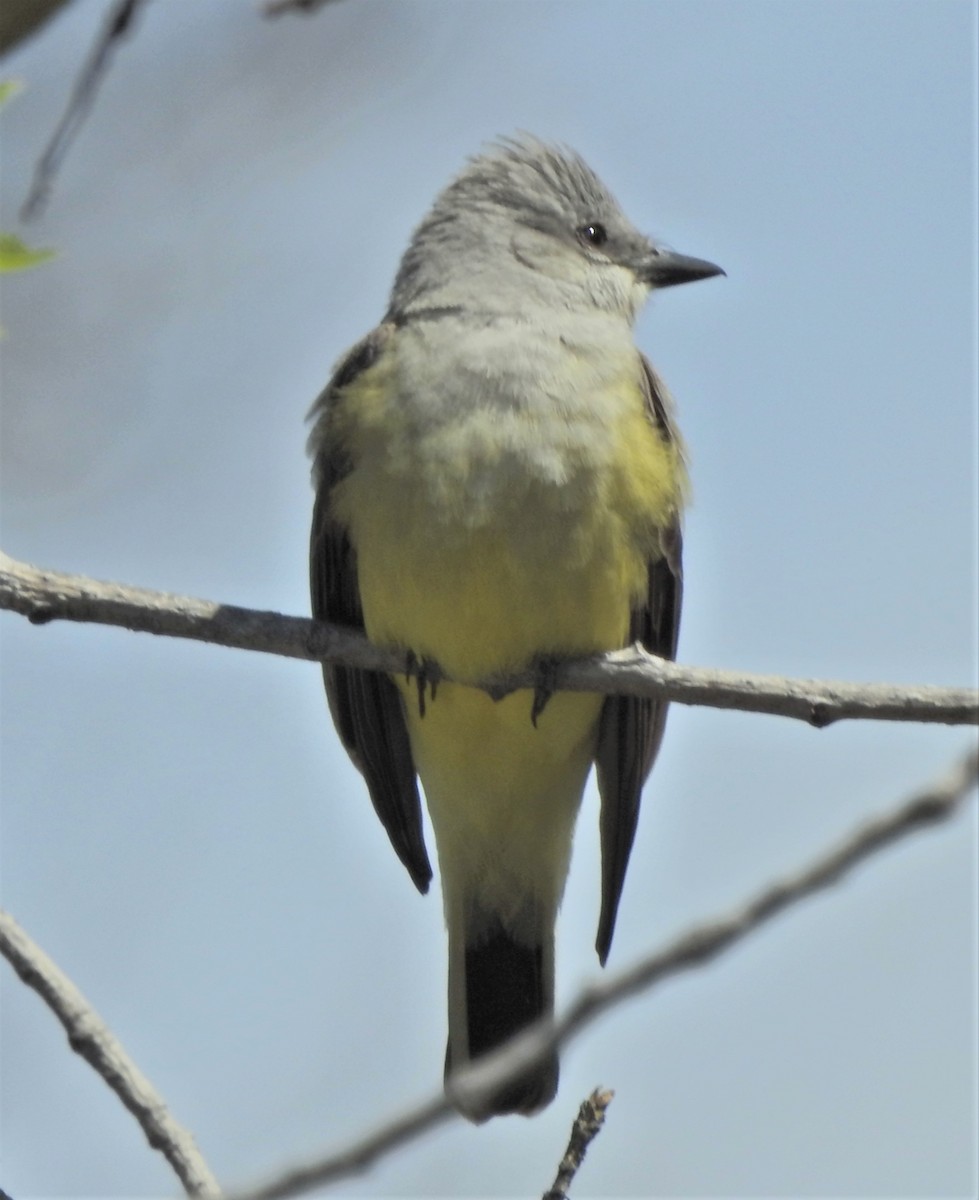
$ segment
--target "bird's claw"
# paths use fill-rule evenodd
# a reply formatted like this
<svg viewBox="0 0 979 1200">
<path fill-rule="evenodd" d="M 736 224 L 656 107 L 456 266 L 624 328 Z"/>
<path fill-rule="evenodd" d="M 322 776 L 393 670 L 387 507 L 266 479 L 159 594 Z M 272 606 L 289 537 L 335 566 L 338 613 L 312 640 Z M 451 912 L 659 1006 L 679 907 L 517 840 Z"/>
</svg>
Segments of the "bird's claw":
<svg viewBox="0 0 979 1200">
<path fill-rule="evenodd" d="M 557 658 L 541 657 L 536 661 L 535 666 L 537 681 L 534 688 L 531 715 L 532 724 L 536 729 L 540 717 L 557 688 L 557 680 L 559 664 Z"/>
<path fill-rule="evenodd" d="M 441 671 L 438 665 L 433 659 L 419 658 L 413 651 L 409 650 L 406 655 L 405 666 L 405 676 L 408 681 L 415 680 L 417 691 L 419 717 L 424 718 L 426 711 L 426 689 L 430 689 L 432 702 L 434 702 L 438 684 L 442 677 Z"/>
</svg>

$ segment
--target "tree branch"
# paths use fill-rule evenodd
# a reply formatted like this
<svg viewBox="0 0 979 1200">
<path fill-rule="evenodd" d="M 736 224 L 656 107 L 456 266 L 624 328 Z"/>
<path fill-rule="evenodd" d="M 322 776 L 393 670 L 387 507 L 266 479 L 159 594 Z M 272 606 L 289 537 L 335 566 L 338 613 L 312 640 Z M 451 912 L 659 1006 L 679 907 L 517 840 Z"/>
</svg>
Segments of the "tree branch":
<svg viewBox="0 0 979 1200">
<path fill-rule="evenodd" d="M 47 200 L 57 171 L 94 101 L 97 91 L 107 72 L 114 48 L 132 29 L 138 9 L 145 0 L 116 0 L 81 72 L 74 85 L 66 110 L 36 165 L 30 190 L 21 210 L 21 219 L 28 220 L 36 216 Z"/>
<path fill-rule="evenodd" d="M 162 1098 L 140 1071 L 82 993 L 6 911 L 0 909 L 0 951 L 24 982 L 39 994 L 64 1027 L 71 1048 L 89 1063 L 136 1118 L 151 1147 L 161 1152 L 170 1164 L 188 1195 L 194 1197 L 218 1197 L 221 1189 L 197 1148 L 191 1135 L 170 1115 Z"/>
<path fill-rule="evenodd" d="M 543 1022 L 455 1077 L 452 1090 L 468 1112 L 477 1110 L 486 1099 L 557 1047 L 563 1046 L 606 1010 L 670 977 L 714 959 L 787 908 L 841 880 L 847 872 L 888 845 L 925 828 L 947 820 L 960 811 L 979 779 L 979 752 L 972 750 L 944 777 L 887 813 L 874 817 L 801 870 L 770 885 L 734 911 L 699 925 L 629 968 L 584 990 L 558 1022 Z M 439 1094 L 341 1152 L 324 1157 L 253 1190 L 234 1194 L 234 1200 L 283 1200 L 365 1169 L 389 1150 L 445 1121 L 451 1115 L 447 1099 Z"/>
<path fill-rule="evenodd" d="M 542 1200 L 568 1200 L 568 1190 L 583 1162 L 588 1148 L 603 1126 L 607 1109 L 614 1095 L 611 1090 L 595 1089 L 581 1105 L 573 1125 L 569 1142 L 552 1186 L 544 1195 Z"/>
<path fill-rule="evenodd" d="M 86 577 L 45 570 L 21 563 L 0 552 L 0 608 L 16 611 L 38 625 L 57 619 L 101 624 L 289 657 L 399 673 L 406 671 L 405 654 L 373 645 L 358 631 L 304 619 L 93 580 Z M 864 719 L 956 725 L 979 724 L 979 693 L 975 689 L 852 683 L 788 678 L 683 666 L 652 656 L 637 645 L 623 650 L 567 661 L 556 668 L 556 689 L 642 696 L 664 696 L 677 703 L 793 717 L 820 728 L 840 719 Z M 495 698 L 540 683 L 535 669 L 528 669 L 503 679 L 486 680 L 481 686 Z"/>
<path fill-rule="evenodd" d="M 264 12 L 267 17 L 276 17 L 288 13 L 302 13 L 308 16 L 332 1 L 330 0 L 266 0 L 264 7 Z"/>
</svg>

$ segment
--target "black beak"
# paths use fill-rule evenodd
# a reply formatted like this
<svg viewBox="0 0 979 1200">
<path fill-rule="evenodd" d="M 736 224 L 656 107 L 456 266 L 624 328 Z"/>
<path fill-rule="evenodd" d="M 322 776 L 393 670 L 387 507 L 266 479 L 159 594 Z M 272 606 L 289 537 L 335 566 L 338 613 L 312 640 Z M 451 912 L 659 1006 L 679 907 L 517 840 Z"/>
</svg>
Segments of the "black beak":
<svg viewBox="0 0 979 1200">
<path fill-rule="evenodd" d="M 708 261 L 676 253 L 669 250 L 660 249 L 652 251 L 644 260 L 638 273 L 652 288 L 664 288 L 726 274 L 722 268 Z"/>
</svg>

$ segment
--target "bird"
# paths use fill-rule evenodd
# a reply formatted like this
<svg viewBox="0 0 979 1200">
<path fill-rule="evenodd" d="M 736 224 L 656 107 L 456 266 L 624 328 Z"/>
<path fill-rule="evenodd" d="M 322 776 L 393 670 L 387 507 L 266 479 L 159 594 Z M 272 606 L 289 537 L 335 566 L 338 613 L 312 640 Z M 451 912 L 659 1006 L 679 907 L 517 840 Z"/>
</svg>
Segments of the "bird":
<svg viewBox="0 0 979 1200">
<path fill-rule="evenodd" d="M 601 902 L 596 948 L 603 966 L 609 953 L 644 785 L 662 741 L 667 705 L 662 698 L 563 692 L 550 686 L 560 660 L 640 644 L 656 656 L 675 659 L 682 597 L 682 514 L 689 485 L 671 394 L 634 341 L 634 319 L 651 291 L 725 274 L 715 263 L 678 253 L 637 230 L 593 170 L 572 149 L 521 134 L 492 142 L 465 163 L 417 226 L 397 271 L 386 313 L 378 325 L 342 357 L 309 414 L 315 497 L 309 546 L 313 617 L 358 628 L 373 642 L 405 655 L 403 675 L 324 663 L 323 674 L 330 711 L 342 744 L 361 774 L 394 850 L 421 893 L 432 881 L 418 785 L 421 781 L 437 851 L 448 945 L 448 1039 L 444 1075 L 450 1098 L 455 1074 L 554 1012 L 554 924 L 569 868 L 575 822 L 593 764 L 600 794 Z M 558 1087 L 558 1057 L 553 1051 L 488 1097 L 456 1103 L 473 1122 L 508 1113 L 533 1114 L 551 1102 Z M 500 695 L 477 686 L 531 668 L 541 685 Z"/>
</svg>

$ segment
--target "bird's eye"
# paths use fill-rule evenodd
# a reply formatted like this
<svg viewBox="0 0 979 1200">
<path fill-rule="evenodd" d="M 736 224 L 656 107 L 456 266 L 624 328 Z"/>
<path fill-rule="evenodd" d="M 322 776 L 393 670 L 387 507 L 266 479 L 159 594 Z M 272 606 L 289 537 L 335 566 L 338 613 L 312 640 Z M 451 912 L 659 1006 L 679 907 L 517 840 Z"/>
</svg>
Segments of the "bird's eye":
<svg viewBox="0 0 979 1200">
<path fill-rule="evenodd" d="M 606 228 L 603 224 L 596 222 L 591 222 L 579 228 L 577 231 L 579 238 L 584 242 L 592 246 L 600 247 L 606 243 L 608 239 L 608 233 Z"/>
</svg>

